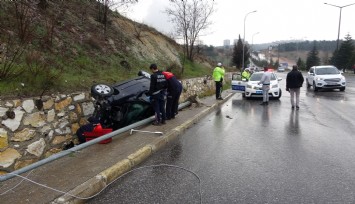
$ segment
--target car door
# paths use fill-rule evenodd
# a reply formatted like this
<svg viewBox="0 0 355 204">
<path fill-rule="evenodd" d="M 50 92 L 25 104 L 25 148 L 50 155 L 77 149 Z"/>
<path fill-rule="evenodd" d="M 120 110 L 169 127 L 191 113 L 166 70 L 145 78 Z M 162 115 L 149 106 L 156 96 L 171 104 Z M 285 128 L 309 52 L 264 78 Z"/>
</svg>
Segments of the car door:
<svg viewBox="0 0 355 204">
<path fill-rule="evenodd" d="M 314 71 L 315 71 L 314 67 L 311 67 L 308 73 L 307 74 L 307 82 L 309 85 L 313 85 L 314 75 Z"/>
<path fill-rule="evenodd" d="M 241 74 L 239 73 L 233 73 L 232 76 L 231 87 L 232 85 L 232 90 L 238 93 L 243 93 L 245 92 L 245 88 L 247 81 L 243 80 L 242 81 Z"/>
</svg>

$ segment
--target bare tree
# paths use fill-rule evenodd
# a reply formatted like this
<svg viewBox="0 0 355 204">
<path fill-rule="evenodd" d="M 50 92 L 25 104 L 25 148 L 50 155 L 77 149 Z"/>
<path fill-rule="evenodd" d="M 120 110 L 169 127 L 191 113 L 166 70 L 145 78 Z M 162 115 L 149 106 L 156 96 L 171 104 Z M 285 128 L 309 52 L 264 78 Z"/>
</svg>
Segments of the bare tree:
<svg viewBox="0 0 355 204">
<path fill-rule="evenodd" d="M 145 37 L 147 36 L 143 34 L 144 32 L 144 27 L 143 25 L 138 23 L 134 23 L 134 35 L 143 45 L 144 43 L 141 38 L 144 37 Z"/>
<path fill-rule="evenodd" d="M 117 9 L 124 9 L 129 7 L 129 6 L 138 2 L 138 0 L 113 0 L 110 6 L 110 7 L 112 10 Z"/>
<path fill-rule="evenodd" d="M 31 7 L 30 3 L 24 0 L 20 0 L 20 1 L 13 1 L 14 9 L 15 20 L 18 32 L 19 39 L 20 39 L 22 43 L 26 43 L 29 39 L 29 38 L 32 33 L 31 28 L 34 17 L 33 11 L 31 11 Z"/>
<path fill-rule="evenodd" d="M 0 44 L 2 55 L 0 55 L 0 80 L 5 79 L 9 79 L 20 75 L 24 72 L 22 68 L 17 66 L 17 63 L 22 56 L 26 49 L 25 45 L 17 45 L 14 41 L 13 37 L 9 35 L 6 43 L 2 44 Z"/>
<path fill-rule="evenodd" d="M 37 5 L 40 7 L 38 8 L 45 9 L 48 7 L 48 1 L 46 0 L 39 0 L 39 3 Z"/>
<path fill-rule="evenodd" d="M 104 30 L 106 31 L 107 26 L 108 18 L 109 5 L 111 1 L 109 0 L 98 0 L 98 13 L 97 20 L 104 25 Z"/>
<path fill-rule="evenodd" d="M 196 53 L 195 48 L 196 41 L 201 34 L 205 30 L 212 24 L 209 20 L 211 16 L 214 12 L 214 1 L 196 0 L 170 0 L 171 7 L 168 8 L 164 11 L 170 16 L 170 21 L 174 23 L 175 25 L 177 35 L 182 36 L 183 41 L 184 45 L 184 53 L 189 60 L 193 61 L 194 57 Z"/>
<path fill-rule="evenodd" d="M 110 12 L 110 8 L 111 9 L 127 6 L 135 3 L 139 1 L 137 0 L 97 0 L 98 4 L 98 15 L 97 17 L 98 21 L 104 25 L 104 31 L 106 31 L 109 20 L 108 16 Z"/>
<path fill-rule="evenodd" d="M 45 93 L 49 91 L 53 88 L 56 87 L 61 80 L 62 75 L 64 71 L 63 67 L 58 64 L 55 60 L 48 57 L 42 56 L 42 54 L 38 53 L 33 53 L 26 57 L 26 64 L 30 70 L 28 70 L 31 75 L 31 76 L 24 80 L 33 87 L 35 87 L 35 89 L 40 91 L 40 98 L 42 98 Z"/>
</svg>

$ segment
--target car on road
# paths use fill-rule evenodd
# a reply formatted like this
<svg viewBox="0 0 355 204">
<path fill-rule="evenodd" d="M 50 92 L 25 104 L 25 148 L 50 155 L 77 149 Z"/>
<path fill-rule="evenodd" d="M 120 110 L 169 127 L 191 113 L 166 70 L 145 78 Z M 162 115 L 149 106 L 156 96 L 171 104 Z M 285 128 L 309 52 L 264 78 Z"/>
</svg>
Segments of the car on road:
<svg viewBox="0 0 355 204">
<path fill-rule="evenodd" d="M 285 67 L 279 66 L 281 67 L 278 67 L 277 71 L 280 72 L 284 72 L 285 71 Z"/>
<path fill-rule="evenodd" d="M 251 75 L 249 81 L 242 80 L 238 75 L 239 74 L 234 74 L 232 77 L 232 90 L 236 91 L 237 92 L 242 93 L 243 97 L 247 98 L 258 97 L 262 98 L 263 96 L 262 85 L 258 84 L 261 79 L 263 72 L 256 72 Z M 269 96 L 273 98 L 279 99 L 282 95 L 282 91 L 280 86 L 278 82 L 282 80 L 282 78 L 278 78 L 276 74 L 271 70 L 270 71 L 272 75 L 271 79 L 270 84 Z"/>
<path fill-rule="evenodd" d="M 307 88 L 309 88 L 312 86 L 314 91 L 317 91 L 321 89 L 338 89 L 341 91 L 345 91 L 346 85 L 346 80 L 344 76 L 342 74 L 337 67 L 330 65 L 324 65 L 320 66 L 314 66 L 310 68 L 307 74 L 306 79 Z"/>
<path fill-rule="evenodd" d="M 118 83 L 112 85 L 102 84 L 96 84 L 91 87 L 91 94 L 95 101 L 95 108 L 93 117 L 98 119 L 103 127 L 104 128 L 111 128 L 115 130 L 147 118 L 154 115 L 154 111 L 150 103 L 149 98 L 146 94 L 149 90 L 150 84 L 150 74 L 139 70 L 138 77 Z"/>
</svg>

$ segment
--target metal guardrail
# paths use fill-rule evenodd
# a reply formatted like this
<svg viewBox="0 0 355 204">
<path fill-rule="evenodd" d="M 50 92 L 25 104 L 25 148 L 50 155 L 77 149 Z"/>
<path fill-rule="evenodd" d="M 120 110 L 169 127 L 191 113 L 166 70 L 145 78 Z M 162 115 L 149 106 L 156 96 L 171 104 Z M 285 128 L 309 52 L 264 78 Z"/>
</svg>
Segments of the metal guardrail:
<svg viewBox="0 0 355 204">
<path fill-rule="evenodd" d="M 11 174 L 7 174 L 3 175 L 0 176 L 0 182 L 5 181 L 14 177 L 17 175 L 21 174 L 34 169 L 43 165 L 51 162 L 72 153 L 85 148 L 94 144 L 96 144 L 103 140 L 108 139 L 114 137 L 119 137 L 121 133 L 128 131 L 129 131 L 134 128 L 141 126 L 153 121 L 155 119 L 152 117 L 145 119 L 127 126 L 104 135 L 84 143 L 76 146 L 67 150 L 62 151 L 47 158 L 46 158 L 34 163 L 15 171 L 11 172 Z M 187 102 L 181 103 L 178 108 L 179 110 L 184 108 L 190 105 L 192 103 L 188 101 Z"/>
</svg>

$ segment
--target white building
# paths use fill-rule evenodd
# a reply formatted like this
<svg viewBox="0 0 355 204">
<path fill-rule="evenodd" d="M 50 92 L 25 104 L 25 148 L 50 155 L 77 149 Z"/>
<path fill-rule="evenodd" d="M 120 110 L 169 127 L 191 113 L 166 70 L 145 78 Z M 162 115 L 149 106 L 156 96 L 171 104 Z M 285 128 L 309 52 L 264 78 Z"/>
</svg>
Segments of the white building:
<svg viewBox="0 0 355 204">
<path fill-rule="evenodd" d="M 223 41 L 223 44 L 224 48 L 229 48 L 230 46 L 230 40 L 227 39 Z"/>
</svg>

